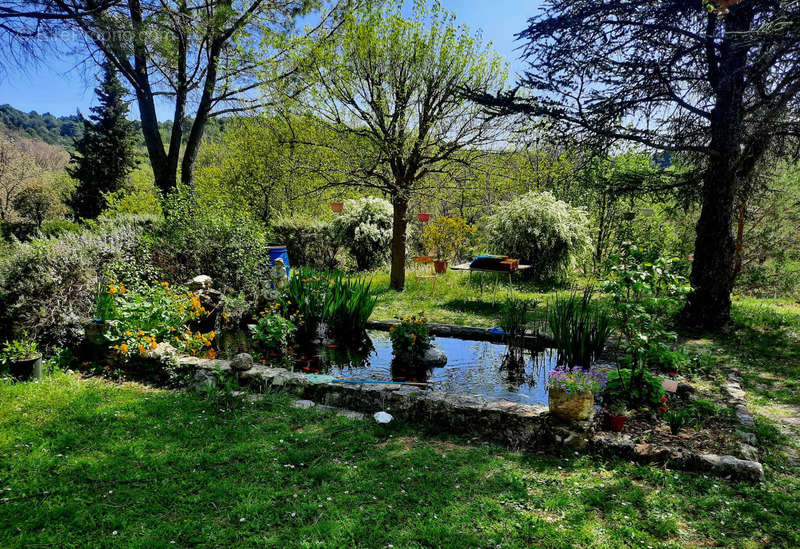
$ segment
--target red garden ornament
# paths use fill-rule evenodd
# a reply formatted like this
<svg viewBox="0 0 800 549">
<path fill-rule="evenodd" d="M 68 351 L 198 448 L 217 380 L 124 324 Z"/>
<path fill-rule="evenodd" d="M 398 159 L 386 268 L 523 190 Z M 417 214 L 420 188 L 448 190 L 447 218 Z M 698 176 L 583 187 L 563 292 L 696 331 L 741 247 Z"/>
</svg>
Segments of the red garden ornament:
<svg viewBox="0 0 800 549">
<path fill-rule="evenodd" d="M 419 221 L 425 223 L 423 222 L 428 222 L 430 219 L 430 213 L 418 213 L 417 216 Z"/>
</svg>

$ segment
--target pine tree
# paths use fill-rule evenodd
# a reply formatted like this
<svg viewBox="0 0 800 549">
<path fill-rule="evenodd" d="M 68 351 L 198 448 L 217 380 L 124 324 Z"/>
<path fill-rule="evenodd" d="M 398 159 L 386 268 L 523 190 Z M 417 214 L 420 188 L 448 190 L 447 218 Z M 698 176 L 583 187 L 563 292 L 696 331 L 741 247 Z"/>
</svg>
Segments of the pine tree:
<svg viewBox="0 0 800 549">
<path fill-rule="evenodd" d="M 81 117 L 84 128 L 83 136 L 75 141 L 75 153 L 71 153 L 71 163 L 68 169 L 69 174 L 79 181 L 70 203 L 77 217 L 92 219 L 99 215 L 104 205 L 103 194 L 117 190 L 123 186 L 127 176 L 137 164 L 134 155 L 135 126 L 126 118 L 129 108 L 122 98 L 126 91 L 116 75 L 116 70 L 110 62 L 106 61 L 103 65 L 103 79 L 101 85 L 94 90 L 99 100 L 99 105 L 91 108 L 92 113 L 88 119 Z"/>
</svg>

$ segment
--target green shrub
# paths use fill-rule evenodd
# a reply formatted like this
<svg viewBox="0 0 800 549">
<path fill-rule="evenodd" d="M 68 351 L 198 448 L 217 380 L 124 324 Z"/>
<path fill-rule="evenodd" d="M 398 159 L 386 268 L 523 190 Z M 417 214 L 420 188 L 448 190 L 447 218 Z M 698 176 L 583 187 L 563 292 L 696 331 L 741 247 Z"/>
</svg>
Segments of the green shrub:
<svg viewBox="0 0 800 549">
<path fill-rule="evenodd" d="M 281 351 L 285 349 L 297 329 L 295 324 L 290 320 L 285 318 L 276 311 L 268 311 L 258 319 L 253 335 L 253 339 L 260 342 L 267 350 Z"/>
<path fill-rule="evenodd" d="M 619 370 L 613 370 L 608 373 L 606 388 L 604 392 L 604 398 L 612 402 L 626 402 L 632 407 L 647 406 L 657 411 L 664 403 L 666 398 L 661 379 L 645 371 L 638 373 L 632 378 L 631 369 L 623 368 Z M 641 384 L 635 383 L 641 373 Z"/>
<path fill-rule="evenodd" d="M 530 192 L 506 204 L 498 206 L 493 214 L 488 218 L 486 226 L 486 240 L 490 246 L 489 252 L 505 254 L 533 266 L 528 273 L 537 280 L 560 280 L 564 278 L 568 269 L 581 254 L 588 250 L 590 243 L 588 227 L 589 223 L 588 218 L 584 211 L 559 200 L 548 192 L 540 193 Z"/>
<path fill-rule="evenodd" d="M 513 298 L 507 298 L 501 309 L 501 315 L 499 324 L 503 331 L 508 345 L 514 345 L 519 344 L 525 334 L 528 324 L 528 315 L 534 310 L 537 305 L 537 301 Z"/>
<path fill-rule="evenodd" d="M 67 233 L 77 233 L 84 229 L 77 223 L 62 219 L 55 219 L 44 222 L 41 228 L 42 235 L 46 237 L 58 237 Z"/>
<path fill-rule="evenodd" d="M 120 220 L 118 227 L 108 230 L 85 230 L 79 233 L 68 233 L 56 238 L 40 238 L 27 243 L 14 244 L 10 254 L 0 258 L 0 332 L 10 337 L 26 332 L 36 338 L 45 348 L 74 346 L 83 336 L 83 323 L 93 316 L 98 284 L 107 269 L 115 264 L 121 265 L 134 264 L 147 259 L 138 257 L 136 252 L 145 226 Z"/>
<path fill-rule="evenodd" d="M 423 355 L 431 346 L 432 337 L 429 334 L 427 322 L 426 318 L 422 316 L 418 317 L 413 315 L 406 317 L 394 317 L 399 320 L 398 324 L 390 328 L 390 338 L 395 358 L 404 361 L 410 361 Z"/>
<path fill-rule="evenodd" d="M 262 227 L 245 214 L 235 211 L 208 210 L 197 201 L 191 189 L 182 186 L 168 197 L 163 228 L 154 236 L 151 248 L 156 265 L 166 273 L 169 280 L 185 281 L 199 274 L 205 274 L 211 277 L 219 289 L 244 293 L 251 300 L 270 292 L 269 259 L 266 250 L 267 238 Z"/>
<path fill-rule="evenodd" d="M 587 369 L 604 349 L 607 340 L 611 332 L 610 320 L 606 312 L 592 304 L 591 299 L 593 293 L 591 289 L 587 289 L 581 298 L 574 294 L 567 297 L 557 295 L 554 302 L 547 308 L 546 317 L 549 328 L 553 336 L 558 353 L 558 364 L 570 367 L 580 366 Z"/>
<path fill-rule="evenodd" d="M 291 266 L 307 266 L 322 270 L 333 269 L 337 266 L 337 255 L 340 245 L 339 241 L 334 237 L 330 223 L 305 216 L 294 216 L 281 218 L 271 223 L 269 232 L 270 238 L 273 242 L 286 246 Z"/>
<path fill-rule="evenodd" d="M 377 267 L 385 261 L 388 253 L 392 237 L 392 231 L 393 209 L 391 203 L 383 199 L 372 197 L 365 197 L 357 199 L 345 201 L 343 211 L 333 221 L 331 225 L 333 233 L 340 244 L 348 249 L 356 264 L 359 271 L 371 270 Z"/>
</svg>

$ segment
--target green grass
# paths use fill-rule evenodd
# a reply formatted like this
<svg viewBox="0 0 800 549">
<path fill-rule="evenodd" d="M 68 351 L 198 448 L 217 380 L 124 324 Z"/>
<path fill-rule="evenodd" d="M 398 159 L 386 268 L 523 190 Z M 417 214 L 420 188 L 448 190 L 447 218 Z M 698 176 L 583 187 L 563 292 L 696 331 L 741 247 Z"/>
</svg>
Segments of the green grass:
<svg viewBox="0 0 800 549">
<path fill-rule="evenodd" d="M 507 274 L 475 273 L 470 278 L 466 272 L 449 271 L 445 274 L 437 277 L 435 290 L 430 279 L 417 279 L 410 270 L 406 278 L 406 291 L 398 293 L 388 288 L 389 278 L 388 273 L 378 272 L 373 275 L 374 286 L 378 292 L 379 300 L 371 319 L 390 320 L 396 315 L 403 316 L 424 312 L 429 321 L 459 325 L 492 327 L 498 324 L 501 313 L 501 304 L 511 293 L 518 298 L 538 301 L 541 308 L 553 296 L 552 292 L 543 291 L 529 283 L 522 283 L 515 274 L 513 286 L 509 287 Z M 482 299 L 480 289 L 479 276 L 484 276 L 484 288 Z M 493 303 L 495 283 L 497 281 L 496 298 Z M 544 314 L 541 309 L 535 313 Z"/>
<path fill-rule="evenodd" d="M 757 422 L 755 428 L 766 471 L 766 482 L 756 485 L 588 456 L 524 454 L 431 431 L 425 426 L 396 422 L 383 426 L 290 407 L 290 398 L 275 392 L 256 404 L 241 404 L 219 396 L 155 390 L 131 383 L 119 384 L 57 373 L 38 383 L 0 383 L 0 547 L 38 546 L 139 547 L 199 546 L 330 547 L 682 547 L 687 546 L 800 547 L 800 473 L 797 431 L 786 428 L 785 415 L 797 411 L 800 370 L 800 308 L 790 302 L 736 298 L 732 326 L 726 333 L 687 341 L 691 352 L 708 354 L 707 380 L 720 380 L 731 366 L 740 369 Z M 468 285 L 466 275 L 452 272 L 438 280 L 435 296 L 428 280 L 409 279 L 409 290 L 399 294 L 387 290 L 387 276 L 374 276 L 381 295 L 373 319 L 424 311 L 431 321 L 484 326 L 497 324 L 506 287 L 498 288 L 498 304 Z M 515 295 L 545 302 L 554 295 L 520 284 Z"/>
<path fill-rule="evenodd" d="M 280 547 L 496 547 L 675 547 L 719 544 L 746 547 L 800 546 L 799 469 L 790 467 L 776 450 L 769 454 L 766 483 L 761 486 L 570 454 L 558 457 L 516 453 L 490 445 L 450 438 L 397 422 L 383 426 L 290 407 L 287 396 L 270 393 L 262 403 L 237 405 L 213 396 L 147 389 L 137 385 L 80 379 L 72 374 L 55 374 L 40 383 L 0 384 L 0 547 L 49 545 L 90 547 L 251 546 Z"/>
</svg>

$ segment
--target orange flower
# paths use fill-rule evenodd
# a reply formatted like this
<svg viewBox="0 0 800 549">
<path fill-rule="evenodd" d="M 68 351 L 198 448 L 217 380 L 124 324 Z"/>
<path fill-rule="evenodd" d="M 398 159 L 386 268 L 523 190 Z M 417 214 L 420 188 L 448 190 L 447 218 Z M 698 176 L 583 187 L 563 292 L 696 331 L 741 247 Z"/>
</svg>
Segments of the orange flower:
<svg viewBox="0 0 800 549">
<path fill-rule="evenodd" d="M 155 350 L 157 348 L 157 344 L 154 339 L 154 341 L 151 343 L 150 348 L 151 350 Z"/>
<path fill-rule="evenodd" d="M 144 356 L 146 354 L 146 350 L 144 346 L 141 344 L 139 344 L 138 347 L 139 353 Z"/>
<path fill-rule="evenodd" d="M 129 350 L 128 345 L 124 343 L 120 346 L 120 350 L 123 354 L 127 354 Z"/>
<path fill-rule="evenodd" d="M 109 285 L 108 293 L 113 295 L 114 294 L 118 293 L 118 289 L 113 285 Z"/>
</svg>

